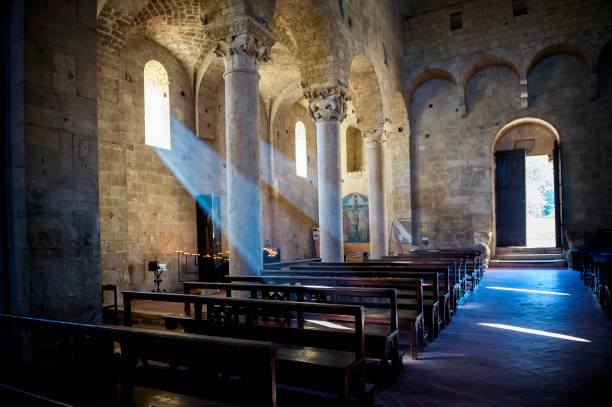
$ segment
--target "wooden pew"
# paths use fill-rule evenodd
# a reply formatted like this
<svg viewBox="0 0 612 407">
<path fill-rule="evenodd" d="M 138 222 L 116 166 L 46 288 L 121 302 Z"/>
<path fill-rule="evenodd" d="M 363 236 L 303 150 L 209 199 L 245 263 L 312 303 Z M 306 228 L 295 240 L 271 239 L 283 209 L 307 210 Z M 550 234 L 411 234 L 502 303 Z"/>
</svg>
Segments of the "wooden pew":
<svg viewBox="0 0 612 407">
<path fill-rule="evenodd" d="M 13 389 L 12 395 L 26 401 L 24 405 L 33 405 L 40 397 L 77 405 L 96 405 L 104 398 L 104 405 L 115 406 L 131 404 L 135 384 L 144 380 L 137 375 L 136 360 L 161 362 L 183 367 L 182 373 L 192 371 L 191 379 L 201 381 L 203 373 L 218 379 L 218 373 L 225 373 L 225 378 L 213 384 L 218 387 L 231 386 L 232 392 L 214 392 L 222 401 L 238 402 L 242 405 L 276 406 L 276 345 L 270 342 L 264 342 L 140 329 L 134 328 L 74 323 L 0 314 L 0 325 L 13 329 L 11 346 L 3 346 L 6 355 L 3 359 L 3 382 Z M 23 354 L 20 342 L 14 338 L 24 338 L 34 350 Z M 117 382 L 122 382 L 121 393 L 115 400 L 106 400 L 114 391 Z M 207 388 L 200 382 L 200 392 L 196 395 L 205 397 L 212 387 Z M 37 353 L 35 343 L 45 338 L 45 347 Z M 177 370 L 165 369 L 176 378 Z M 115 343 L 120 345 L 120 353 L 115 352 Z M 180 382 L 187 376 L 183 375 L 175 382 Z M 210 406 L 217 405 L 211 399 Z M 245 397 L 234 397 L 243 393 Z M 158 368 L 156 373 L 163 374 Z"/>
<path fill-rule="evenodd" d="M 363 288 L 351 288 L 316 287 L 260 284 L 182 282 L 185 294 L 190 294 L 195 290 L 215 290 L 225 293 L 226 297 L 231 298 L 233 293 L 247 293 L 251 299 L 290 301 L 323 303 L 363 305 L 366 309 L 364 333 L 365 337 L 365 357 L 380 359 L 382 367 L 387 367 L 389 359 L 395 369 L 399 369 L 403 366 L 399 350 L 397 306 L 397 290 L 393 289 Z M 190 305 L 187 301 L 185 305 L 185 312 L 190 314 Z M 414 360 L 416 358 L 416 346 L 412 351 Z M 415 342 L 419 339 L 418 332 L 415 332 Z M 420 341 L 421 347 L 423 336 L 421 331 Z"/>
<path fill-rule="evenodd" d="M 367 279 L 386 278 L 415 278 L 424 280 L 423 289 L 423 298 L 425 323 L 428 327 L 428 340 L 433 341 L 439 334 L 441 318 L 440 303 L 447 304 L 448 296 L 445 292 L 441 294 L 439 281 L 440 277 L 439 272 L 445 272 L 445 268 L 424 266 L 424 268 L 402 269 L 370 266 L 366 269 L 357 269 L 351 268 L 352 263 L 342 263 L 342 266 L 297 266 L 287 270 L 262 271 L 264 276 L 289 277 L 305 276 L 316 277 L 351 277 Z M 397 297 L 403 299 L 415 298 L 412 291 L 404 291 Z M 448 281 L 448 273 L 443 273 L 442 277 Z M 400 288 L 387 285 L 391 288 Z M 357 286 L 364 286 L 362 283 Z"/>
<path fill-rule="evenodd" d="M 292 267 L 289 271 L 328 270 L 336 269 L 341 270 L 370 271 L 374 277 L 385 277 L 381 272 L 407 272 L 418 273 L 422 271 L 428 272 L 437 272 L 439 287 L 438 300 L 440 304 L 440 319 L 442 328 L 450 323 L 451 315 L 451 310 L 456 309 L 452 304 L 457 294 L 457 287 L 454 263 L 449 261 L 431 262 L 424 264 L 423 262 L 401 261 L 392 261 L 368 260 L 367 262 L 359 263 L 312 263 L 308 268 L 304 267 Z M 386 276 L 393 277 L 399 276 L 392 273 Z M 263 272 L 267 275 L 273 275 L 273 273 Z"/>
<path fill-rule="evenodd" d="M 456 255 L 463 256 L 467 259 L 466 266 L 466 270 L 468 281 L 472 278 L 472 289 L 478 284 L 483 275 L 482 260 L 482 253 L 480 249 L 476 248 L 469 248 L 453 249 L 448 248 L 444 249 L 430 249 L 416 250 L 410 253 L 419 254 L 435 254 L 447 256 L 450 255 Z"/>
<path fill-rule="evenodd" d="M 612 289 L 610 279 L 610 274 L 612 271 L 612 250 L 605 250 L 603 249 L 596 253 L 591 253 L 590 256 L 591 271 L 592 289 L 597 299 L 602 310 L 605 310 L 609 316 L 612 316 L 612 307 L 611 303 L 612 299 Z"/>
<path fill-rule="evenodd" d="M 413 267 L 445 267 L 448 269 L 449 279 L 450 305 L 451 312 L 448 313 L 449 321 L 452 314 L 457 312 L 457 306 L 460 302 L 465 292 L 466 281 L 465 272 L 465 268 L 460 260 L 452 258 L 438 259 L 431 256 L 400 257 L 392 256 L 384 256 L 378 262 L 387 264 L 392 263 L 396 263 L 410 265 Z"/>
<path fill-rule="evenodd" d="M 264 270 L 278 270 L 292 266 L 297 265 L 303 265 L 313 263 L 317 263 L 322 260 L 319 258 L 309 258 L 307 259 L 293 260 L 291 261 L 271 263 L 267 263 L 263 265 Z"/>
<path fill-rule="evenodd" d="M 184 303 L 188 300 L 194 308 L 193 317 L 166 316 L 166 327 L 173 330 L 180 324 L 186 332 L 235 338 L 270 341 L 278 345 L 276 364 L 277 380 L 282 384 L 304 388 L 312 387 L 336 392 L 346 403 L 352 395 L 361 400 L 371 397 L 373 387 L 365 383 L 364 328 L 364 308 L 360 306 L 229 298 L 209 296 L 146 292 L 123 291 L 124 305 L 124 325 L 131 326 L 131 302 L 136 299 L 142 300 Z M 305 319 L 306 314 L 310 317 L 337 315 L 342 321 L 351 316 L 353 320 L 351 327 L 321 326 L 316 319 L 313 323 Z"/>
<path fill-rule="evenodd" d="M 312 286 L 341 287 L 394 288 L 398 290 L 398 311 L 399 327 L 401 332 L 410 332 L 411 345 L 413 349 L 423 351 L 422 343 L 420 339 L 426 322 L 426 316 L 424 312 L 424 302 L 423 287 L 426 286 L 421 278 L 374 278 L 356 277 L 312 276 L 267 276 L 226 276 L 226 281 L 233 282 L 252 282 L 278 285 L 282 284 Z M 434 328 L 430 326 L 430 336 Z M 437 306 L 432 310 L 437 312 Z"/>
</svg>

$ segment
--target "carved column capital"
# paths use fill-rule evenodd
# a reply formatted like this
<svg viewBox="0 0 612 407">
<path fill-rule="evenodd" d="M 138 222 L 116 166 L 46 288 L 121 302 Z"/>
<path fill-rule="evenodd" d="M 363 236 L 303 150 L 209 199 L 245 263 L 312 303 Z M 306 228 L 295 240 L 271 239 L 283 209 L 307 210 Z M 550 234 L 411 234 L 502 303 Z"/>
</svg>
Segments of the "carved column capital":
<svg viewBox="0 0 612 407">
<path fill-rule="evenodd" d="M 371 148 L 381 148 L 385 145 L 387 138 L 387 133 L 384 129 L 382 125 L 379 127 L 371 127 L 361 128 L 361 130 L 364 135 L 366 143 L 366 148 L 370 149 Z"/>
<path fill-rule="evenodd" d="M 309 102 L 307 112 L 310 118 L 315 122 L 337 121 L 342 122 L 346 117 L 346 104 L 350 99 L 345 89 L 339 86 L 324 87 L 326 88 L 313 89 L 303 93 Z"/>
<path fill-rule="evenodd" d="M 275 41 L 273 34 L 269 29 L 248 16 L 240 16 L 211 26 L 206 32 L 209 38 L 213 43 L 213 52 L 218 56 L 223 58 L 225 66 L 225 75 L 234 72 L 244 72 L 257 74 L 259 62 L 268 62 L 270 49 Z"/>
</svg>

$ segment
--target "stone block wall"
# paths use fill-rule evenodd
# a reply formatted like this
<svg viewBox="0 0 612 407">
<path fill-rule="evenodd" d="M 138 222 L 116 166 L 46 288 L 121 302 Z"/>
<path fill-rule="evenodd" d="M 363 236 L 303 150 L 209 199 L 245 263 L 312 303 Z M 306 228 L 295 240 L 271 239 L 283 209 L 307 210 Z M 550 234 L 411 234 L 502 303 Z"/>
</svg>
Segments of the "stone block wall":
<svg viewBox="0 0 612 407">
<path fill-rule="evenodd" d="M 513 18 L 511 2 L 479 0 L 465 3 L 437 2 L 414 2 L 405 24 L 405 59 L 407 91 L 406 100 L 409 105 L 414 173 L 412 197 L 417 238 L 428 237 L 432 247 L 473 245 L 473 232 L 494 231 L 493 152 L 495 137 L 504 125 L 521 118 L 538 118 L 550 124 L 559 132 L 562 152 L 562 176 L 563 226 L 565 230 L 587 232 L 599 227 L 610 227 L 610 208 L 602 203 L 612 197 L 612 189 L 601 180 L 612 175 L 604 156 L 609 142 L 607 134 L 612 116 L 609 98 L 597 97 L 598 75 L 608 77 L 599 67 L 600 52 L 612 35 L 612 4 L 600 1 L 528 1 L 528 14 Z M 450 32 L 448 16 L 458 11 L 463 12 L 463 28 Z"/>
<path fill-rule="evenodd" d="M 98 114 L 99 118 L 101 246 L 103 265 L 103 284 L 116 284 L 119 289 L 150 290 L 154 288 L 153 274 L 147 270 L 148 261 L 157 260 L 168 265 L 168 271 L 162 275 L 162 288 L 169 291 L 179 289 L 177 259 L 174 250 L 197 251 L 195 195 L 200 191 L 195 171 L 207 171 L 196 164 L 210 161 L 202 142 L 195 134 L 193 89 L 181 64 L 169 51 L 143 36 L 133 36 L 124 43 L 114 69 L 110 73 L 113 79 L 101 76 L 99 84 L 101 91 Z M 144 65 L 151 60 L 157 60 L 166 69 L 170 83 L 171 150 L 158 149 L 145 144 L 144 101 Z"/>
<path fill-rule="evenodd" d="M 12 85 L 14 90 L 11 145 L 12 197 L 12 212 L 14 247 L 14 263 L 12 269 L 12 312 L 83 322 L 99 322 L 101 317 L 101 282 L 99 240 L 98 150 L 96 116 L 97 104 L 96 61 L 96 4 L 94 0 L 39 1 L 14 2 L 17 20 L 12 22 L 18 27 L 23 20 L 23 36 L 12 43 L 14 75 Z"/>
<path fill-rule="evenodd" d="M 300 102 L 280 108 L 271 127 L 272 131 L 270 146 L 260 150 L 264 161 L 266 149 L 270 148 L 273 165 L 271 183 L 266 182 L 266 176 L 262 181 L 264 197 L 263 201 L 264 209 L 263 223 L 264 227 L 263 242 L 269 241 L 270 245 L 281 249 L 281 261 L 288 261 L 296 259 L 314 257 L 315 253 L 314 241 L 312 237 L 312 228 L 318 221 L 317 167 L 316 154 L 316 130 L 313 122 L 306 113 L 305 107 Z M 295 125 L 299 121 L 304 124 L 306 131 L 307 163 L 307 178 L 296 175 Z"/>
</svg>

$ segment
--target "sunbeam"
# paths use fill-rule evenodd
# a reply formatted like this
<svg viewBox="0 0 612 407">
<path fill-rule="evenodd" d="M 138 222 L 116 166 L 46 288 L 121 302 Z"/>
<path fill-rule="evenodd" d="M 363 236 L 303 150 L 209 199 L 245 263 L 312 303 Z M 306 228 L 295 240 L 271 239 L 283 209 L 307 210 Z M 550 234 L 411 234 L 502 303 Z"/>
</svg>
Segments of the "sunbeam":
<svg viewBox="0 0 612 407">
<path fill-rule="evenodd" d="M 585 342 L 590 343 L 591 341 L 585 339 L 562 334 L 549 332 L 540 330 L 531 329 L 502 324 L 488 323 L 478 323 L 478 325 L 520 332 L 562 339 L 580 342 Z"/>
<path fill-rule="evenodd" d="M 527 292 L 530 293 L 549 294 L 554 295 L 569 296 L 570 294 L 559 292 L 546 291 L 536 290 L 527 289 L 515 288 L 504 287 L 494 286 L 488 286 L 487 288 L 491 289 L 509 291 Z"/>
</svg>

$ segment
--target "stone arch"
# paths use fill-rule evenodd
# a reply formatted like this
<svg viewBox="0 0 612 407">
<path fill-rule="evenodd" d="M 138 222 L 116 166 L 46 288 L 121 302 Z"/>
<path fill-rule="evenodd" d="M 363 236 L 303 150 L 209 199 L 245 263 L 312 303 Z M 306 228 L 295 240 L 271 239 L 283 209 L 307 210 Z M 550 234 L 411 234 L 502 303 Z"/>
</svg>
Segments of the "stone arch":
<svg viewBox="0 0 612 407">
<path fill-rule="evenodd" d="M 559 43 L 550 45 L 537 52 L 533 57 L 527 66 L 524 77 L 527 78 L 535 66 L 543 60 L 549 57 L 557 55 L 567 55 L 572 56 L 582 61 L 589 68 L 590 72 L 592 68 L 592 62 L 588 52 L 576 45 L 565 43 Z"/>
<path fill-rule="evenodd" d="M 349 77 L 349 90 L 357 118 L 358 124 L 371 124 L 384 122 L 383 113 L 382 97 L 379 83 L 374 66 L 368 57 L 362 54 L 360 54 L 354 57 L 350 66 Z"/>
<path fill-rule="evenodd" d="M 195 112 L 197 136 L 208 144 L 218 155 L 224 159 L 226 155 L 225 148 L 225 83 L 223 78 L 224 66 L 222 59 L 217 57 L 210 53 L 204 60 L 197 73 L 196 81 L 195 104 Z"/>
<path fill-rule="evenodd" d="M 495 66 L 499 66 L 508 68 L 512 71 L 520 78 L 520 73 L 519 69 L 516 64 L 507 58 L 502 56 L 492 55 L 488 55 L 481 58 L 473 64 L 470 68 L 465 74 L 463 80 L 463 84 L 464 92 L 471 78 L 479 71 L 488 67 Z"/>
<path fill-rule="evenodd" d="M 492 199 L 491 201 L 492 205 L 491 209 L 492 223 L 492 234 L 491 247 L 495 248 L 497 244 L 496 230 L 497 226 L 496 214 L 495 175 L 496 168 L 495 161 L 495 154 L 496 148 L 500 141 L 507 135 L 514 130 L 522 126 L 535 126 L 543 130 L 553 138 L 556 143 L 560 144 L 561 138 L 557 130 L 550 122 L 534 117 L 524 117 L 512 121 L 502 126 L 497 132 L 491 143 L 490 152 L 491 183 Z M 559 223 L 557 223 L 557 228 L 561 227 Z"/>
<path fill-rule="evenodd" d="M 499 98 L 496 102 L 503 102 L 495 105 L 498 109 L 496 113 L 500 113 L 500 110 L 509 108 L 515 101 L 515 97 L 520 104 L 520 71 L 517 65 L 511 60 L 503 56 L 495 55 L 487 55 L 477 60 L 464 75 L 462 84 L 459 88 L 459 103 L 462 110 L 462 116 L 467 117 L 470 112 L 474 109 L 486 98 L 493 96 Z M 477 87 L 485 82 L 488 90 L 491 85 L 498 89 L 503 88 L 506 92 L 494 92 L 493 95 L 483 91 Z M 495 76 L 500 81 L 485 79 L 491 72 L 495 72 L 495 67 L 498 71 L 505 71 L 503 77 Z M 516 76 L 516 82 L 512 81 L 511 72 Z"/>
<path fill-rule="evenodd" d="M 496 134 L 493 140 L 491 147 L 491 152 L 494 152 L 496 146 L 501 139 L 513 129 L 518 126 L 527 125 L 534 125 L 539 126 L 544 128 L 552 134 L 557 142 L 561 142 L 560 136 L 558 132 L 554 126 L 550 123 L 544 120 L 538 118 L 528 117 L 517 119 L 510 122 L 501 127 Z"/>
<path fill-rule="evenodd" d="M 435 68 L 426 70 L 418 74 L 410 83 L 407 90 L 407 100 L 409 101 L 408 105 L 410 105 L 412 101 L 412 98 L 417 89 L 423 84 L 428 81 L 438 79 L 445 80 L 452 83 L 456 87 L 457 83 L 454 77 L 451 73 L 447 71 L 442 69 Z"/>
<path fill-rule="evenodd" d="M 327 29 L 331 26 L 328 22 L 328 17 L 322 7 L 316 5 L 313 0 L 288 0 L 277 2 L 274 9 L 274 31 L 290 50 L 294 49 L 300 61 L 301 80 L 305 86 L 314 87 L 319 86 L 330 80 L 335 80 L 336 74 L 335 70 L 323 69 L 324 66 L 333 66 L 336 58 L 331 45 L 331 39 Z"/>
</svg>

